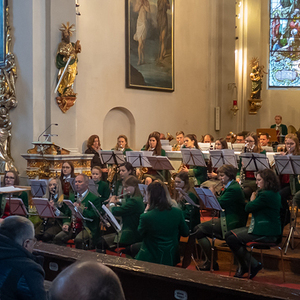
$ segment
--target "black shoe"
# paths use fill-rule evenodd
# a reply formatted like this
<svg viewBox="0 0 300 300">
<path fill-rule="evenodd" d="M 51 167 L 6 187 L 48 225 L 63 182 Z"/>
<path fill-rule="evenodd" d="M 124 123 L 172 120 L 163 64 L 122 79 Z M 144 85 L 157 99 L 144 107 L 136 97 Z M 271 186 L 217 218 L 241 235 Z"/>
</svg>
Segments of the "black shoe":
<svg viewBox="0 0 300 300">
<path fill-rule="evenodd" d="M 263 267 L 261 263 L 257 263 L 259 264 L 255 267 L 253 268 L 251 268 L 251 273 L 249 278 L 252 279 L 257 275 L 257 274 Z"/>
<path fill-rule="evenodd" d="M 210 271 L 211 263 L 210 261 L 206 261 L 201 267 L 198 268 L 202 271 Z M 213 269 L 214 271 L 218 271 L 219 270 L 219 266 L 217 262 L 216 261 L 213 265 Z"/>
<path fill-rule="evenodd" d="M 246 273 L 248 273 L 248 269 L 244 268 L 238 268 L 236 271 L 235 275 L 233 277 L 239 278 L 243 278 L 243 275 Z"/>
</svg>

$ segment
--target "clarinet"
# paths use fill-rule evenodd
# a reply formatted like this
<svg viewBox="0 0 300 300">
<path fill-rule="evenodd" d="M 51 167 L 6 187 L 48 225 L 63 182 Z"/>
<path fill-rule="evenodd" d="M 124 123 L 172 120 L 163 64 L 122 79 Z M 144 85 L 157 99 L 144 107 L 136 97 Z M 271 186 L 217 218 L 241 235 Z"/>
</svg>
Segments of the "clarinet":
<svg viewBox="0 0 300 300">
<path fill-rule="evenodd" d="M 76 218 L 73 214 L 72 216 L 72 224 L 73 234 L 76 234 Z M 77 194 L 75 191 L 74 198 L 74 203 L 77 202 Z"/>
</svg>

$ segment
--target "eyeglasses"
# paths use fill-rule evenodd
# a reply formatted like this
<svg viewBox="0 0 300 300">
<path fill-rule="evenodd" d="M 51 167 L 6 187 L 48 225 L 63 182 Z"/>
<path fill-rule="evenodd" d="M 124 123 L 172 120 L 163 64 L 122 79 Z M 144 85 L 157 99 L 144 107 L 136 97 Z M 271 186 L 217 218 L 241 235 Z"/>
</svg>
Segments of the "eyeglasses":
<svg viewBox="0 0 300 300">
<path fill-rule="evenodd" d="M 295 143 L 285 143 L 285 145 L 291 146 L 295 145 Z"/>
<path fill-rule="evenodd" d="M 15 178 L 14 177 L 6 176 L 5 179 L 9 179 L 14 180 Z"/>
</svg>

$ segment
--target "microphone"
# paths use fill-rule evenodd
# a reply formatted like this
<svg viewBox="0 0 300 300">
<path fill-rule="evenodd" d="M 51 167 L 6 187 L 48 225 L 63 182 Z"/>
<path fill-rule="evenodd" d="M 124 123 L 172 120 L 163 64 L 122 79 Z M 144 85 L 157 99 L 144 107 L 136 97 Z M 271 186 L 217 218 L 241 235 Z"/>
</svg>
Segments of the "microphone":
<svg viewBox="0 0 300 300">
<path fill-rule="evenodd" d="M 38 140 L 39 142 L 40 137 L 53 125 L 58 126 L 58 124 L 56 123 L 52 123 L 39 135 Z"/>
</svg>

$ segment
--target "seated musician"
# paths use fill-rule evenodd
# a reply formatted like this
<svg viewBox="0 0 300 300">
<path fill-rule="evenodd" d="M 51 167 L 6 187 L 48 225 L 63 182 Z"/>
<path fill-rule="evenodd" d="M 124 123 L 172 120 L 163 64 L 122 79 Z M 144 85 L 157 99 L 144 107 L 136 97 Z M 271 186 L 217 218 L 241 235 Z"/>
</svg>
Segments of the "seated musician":
<svg viewBox="0 0 300 300">
<path fill-rule="evenodd" d="M 241 144 L 245 144 L 245 138 L 247 133 L 245 131 L 241 131 L 243 132 L 240 132 L 236 134 L 236 138 L 235 143 Z"/>
<path fill-rule="evenodd" d="M 250 171 L 246 171 L 244 170 L 244 166 L 241 159 L 239 164 L 240 176 L 241 185 L 242 185 L 245 195 L 246 201 L 249 201 L 252 194 L 256 189 L 255 175 L 254 172 Z M 246 152 L 257 153 L 266 154 L 266 151 L 261 149 L 260 143 L 259 142 L 258 137 L 255 132 L 251 132 L 247 134 L 245 141 L 245 147 L 244 152 Z"/>
<path fill-rule="evenodd" d="M 70 216 L 68 219 L 64 219 L 63 224 L 62 231 L 56 235 L 54 239 L 54 243 L 61 245 L 66 244 L 68 240 L 75 237 L 74 241 L 76 248 L 81 249 L 85 244 L 91 240 L 92 244 L 88 245 L 92 248 L 92 246 L 96 246 L 99 238 L 100 230 L 99 223 L 99 219 L 97 215 L 93 209 L 89 201 L 93 203 L 96 208 L 100 211 L 101 210 L 100 203 L 100 198 L 89 192 L 88 187 L 89 178 L 84 174 L 81 174 L 75 177 L 75 194 L 70 194 L 70 199 L 73 203 L 76 208 L 82 213 L 83 217 L 92 219 L 92 221 L 86 221 L 85 224 L 82 220 L 72 217 L 72 228 L 71 226 L 71 212 L 67 206 L 64 203 L 61 209 L 64 213 L 66 215 Z"/>
<path fill-rule="evenodd" d="M 113 150 L 117 150 L 122 151 L 124 155 L 125 155 L 127 151 L 132 151 L 132 150 L 129 145 L 128 143 L 128 139 L 126 135 L 119 135 L 117 139 L 117 143 L 114 148 L 111 149 Z"/>
<path fill-rule="evenodd" d="M 202 183 L 207 180 L 207 169 L 206 167 L 198 166 L 183 166 L 181 171 L 187 172 L 189 176 L 192 180 L 194 184 L 198 186 Z M 197 138 L 195 134 L 187 134 L 184 139 L 184 144 L 183 148 L 194 149 L 194 148 L 199 149 Z"/>
<path fill-rule="evenodd" d="M 259 137 L 259 140 L 262 147 L 268 146 L 270 145 L 269 142 L 269 134 L 267 133 L 261 133 Z"/>
<path fill-rule="evenodd" d="M 287 135 L 288 134 L 288 130 L 286 125 L 282 124 L 282 116 L 280 115 L 276 115 L 275 118 L 275 124 L 271 125 L 270 128 L 275 128 L 277 133 L 277 136 L 283 135 Z"/>
<path fill-rule="evenodd" d="M 92 169 L 92 178 L 95 183 L 96 184 L 98 193 L 100 198 L 101 205 L 102 207 L 103 202 L 109 198 L 110 194 L 110 189 L 108 183 L 102 180 L 102 171 L 100 167 L 98 166 L 94 166 Z"/>
<path fill-rule="evenodd" d="M 177 202 L 178 206 L 183 212 L 185 220 L 190 230 L 191 231 L 192 231 L 194 227 L 200 223 L 200 212 L 199 208 L 189 204 L 182 194 L 178 191 L 177 192 L 176 188 L 180 188 L 181 189 L 188 194 L 188 195 L 195 203 L 199 205 L 199 199 L 194 189 L 190 186 L 189 177 L 187 173 L 185 172 L 180 172 L 176 175 L 175 180 L 175 189 L 174 198 Z"/>
<path fill-rule="evenodd" d="M 249 242 L 256 241 L 270 243 L 276 242 L 282 233 L 282 229 L 280 217 L 280 209 L 281 203 L 280 196 L 278 192 L 279 184 L 276 174 L 271 169 L 265 169 L 257 173 L 256 182 L 259 190 L 251 195 L 250 202 L 246 205 L 245 210 L 248 213 L 252 213 L 251 226 L 238 228 L 228 231 L 226 235 L 226 242 L 239 262 L 240 267 L 234 276 L 240 278 L 249 271 L 249 261 L 251 265 L 251 269 L 250 280 L 262 269 L 262 265 L 248 252 L 245 245 Z"/>
<path fill-rule="evenodd" d="M 37 240 L 41 240 L 44 242 L 49 242 L 53 240 L 56 234 L 60 233 L 62 226 L 62 219 L 49 218 L 45 218 L 41 224 L 35 229 L 35 236 Z M 62 202 L 61 195 L 63 198 L 63 194 L 61 186 L 60 179 L 58 178 L 51 178 L 48 182 L 46 193 L 43 198 L 47 198 L 50 204 L 54 211 L 55 215 L 59 216 L 61 214 L 58 208 L 62 206 Z"/>
<path fill-rule="evenodd" d="M 122 217 L 122 229 L 118 236 L 116 237 L 115 242 L 119 241 L 119 245 L 125 247 L 130 245 L 141 241 L 141 238 L 137 230 L 139 222 L 140 215 L 144 212 L 145 207 L 141 193 L 138 186 L 139 180 L 135 176 L 129 175 L 124 181 L 123 187 L 126 194 L 125 198 L 125 202 L 120 203 L 116 197 L 111 197 L 109 203 L 109 207 L 113 215 L 117 217 Z"/>
<path fill-rule="evenodd" d="M 16 171 L 14 170 L 8 170 L 4 175 L 2 186 L 8 187 L 11 186 L 15 186 L 19 185 L 19 177 Z M 11 214 L 10 211 L 9 203 L 8 198 L 8 194 L 0 194 L 0 220 L 5 218 L 7 217 Z M 28 210 L 28 195 L 26 191 L 22 191 L 24 192 L 14 194 L 13 197 L 21 198 L 27 210 Z"/>
<path fill-rule="evenodd" d="M 202 249 L 206 257 L 206 260 L 200 270 L 206 271 L 210 270 L 211 262 L 211 246 L 207 237 L 211 238 L 213 236 L 221 240 L 225 239 L 226 230 L 231 230 L 235 228 L 241 227 L 246 225 L 246 215 L 244 210 L 245 206 L 245 201 L 244 194 L 240 186 L 236 180 L 236 176 L 237 170 L 231 165 L 224 165 L 218 169 L 219 177 L 223 183 L 224 190 L 218 198 L 221 207 L 225 210 L 225 215 L 223 211 L 220 218 L 211 220 L 203 223 L 195 227 L 195 236 L 198 240 L 198 242 Z M 213 270 L 218 270 L 219 266 L 214 257 L 213 266 Z M 192 238 L 189 242 L 190 243 L 194 242 Z M 211 190 L 214 194 L 214 190 L 212 187 Z"/>
<path fill-rule="evenodd" d="M 177 132 L 176 133 L 176 144 L 174 144 L 173 148 L 172 146 L 172 151 L 180 151 L 181 148 L 184 144 L 184 133 L 183 131 L 179 131 Z"/>
<path fill-rule="evenodd" d="M 123 185 L 124 187 L 124 182 L 130 174 L 131 175 L 135 175 L 135 171 L 134 168 L 131 163 L 127 162 L 123 163 L 119 166 L 119 175 L 120 179 L 116 181 L 115 185 L 113 185 L 112 191 L 112 195 L 115 196 L 119 196 L 124 194 L 124 190 Z"/>
<path fill-rule="evenodd" d="M 163 185 L 159 182 L 155 181 L 149 185 L 147 190 L 148 198 L 148 203 L 146 208 L 146 212 L 141 215 L 138 230 L 142 238 L 141 248 L 135 258 L 138 260 L 161 264 L 175 266 L 180 261 L 179 250 L 179 237 L 184 236 L 185 237 L 189 235 L 189 230 L 186 224 L 181 209 L 171 206 L 167 199 Z"/>
<path fill-rule="evenodd" d="M 69 161 L 62 163 L 61 175 L 60 173 L 60 178 L 62 189 L 65 199 L 68 199 L 70 194 L 73 193 L 73 192 L 69 179 L 74 178 L 75 178 L 74 167 L 73 163 Z"/>
<path fill-rule="evenodd" d="M 204 134 L 202 141 L 200 142 L 205 143 L 213 143 L 214 141 L 214 137 L 212 135 L 208 134 L 206 134 L 205 136 Z"/>
<path fill-rule="evenodd" d="M 236 142 L 236 136 L 233 132 L 229 132 L 226 136 L 226 142 L 228 142 L 232 143 L 232 144 Z"/>
<path fill-rule="evenodd" d="M 153 151 L 153 155 L 156 156 L 166 156 L 165 150 L 163 149 L 162 148 L 159 135 L 158 132 L 152 132 L 149 136 L 146 145 L 140 150 L 145 151 Z M 161 170 L 153 170 L 152 168 L 148 168 L 148 172 L 142 176 L 144 177 L 146 186 L 152 182 L 152 181 L 158 178 L 164 178 L 164 172 Z"/>
<path fill-rule="evenodd" d="M 91 168 L 93 168 L 95 166 L 100 166 L 102 170 L 103 174 L 103 178 L 102 180 L 106 181 L 108 174 L 108 170 L 106 164 L 102 164 L 100 158 L 99 151 L 103 149 L 101 149 L 101 144 L 100 139 L 98 135 L 93 135 L 89 137 L 87 143 L 87 148 L 85 152 L 85 154 L 94 154 L 94 156 L 91 162 Z"/>
</svg>

